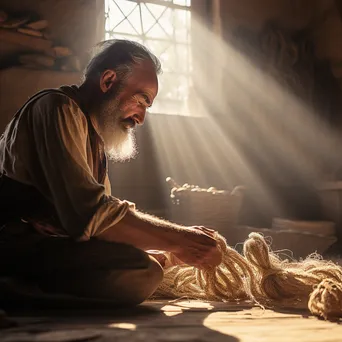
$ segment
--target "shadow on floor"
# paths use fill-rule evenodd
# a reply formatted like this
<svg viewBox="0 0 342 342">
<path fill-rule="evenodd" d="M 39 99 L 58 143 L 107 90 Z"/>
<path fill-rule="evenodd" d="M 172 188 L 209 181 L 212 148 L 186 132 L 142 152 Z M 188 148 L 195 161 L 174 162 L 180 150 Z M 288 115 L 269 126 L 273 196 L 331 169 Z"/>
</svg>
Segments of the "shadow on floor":
<svg viewBox="0 0 342 342">
<path fill-rule="evenodd" d="M 8 315 L 18 323 L 17 327 L 2 330 L 2 342 L 53 341 L 140 341 L 156 341 L 165 342 L 169 341 L 216 342 L 224 341 L 229 342 L 239 342 L 238 338 L 228 334 L 224 334 L 211 329 L 204 324 L 210 314 L 220 311 L 238 312 L 249 306 L 224 306 L 220 303 L 211 303 L 206 307 L 202 301 L 202 306 L 189 307 L 168 301 L 152 301 L 139 306 L 130 308 L 114 305 L 108 301 L 89 300 L 61 297 L 58 301 L 46 298 L 23 298 L 10 306 L 5 304 Z"/>
</svg>

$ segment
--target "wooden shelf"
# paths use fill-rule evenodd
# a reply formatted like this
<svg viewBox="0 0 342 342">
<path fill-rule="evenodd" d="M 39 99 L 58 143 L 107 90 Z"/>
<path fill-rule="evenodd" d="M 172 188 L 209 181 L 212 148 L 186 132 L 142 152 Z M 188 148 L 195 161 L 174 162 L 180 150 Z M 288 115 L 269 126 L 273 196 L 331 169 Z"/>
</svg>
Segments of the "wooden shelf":
<svg viewBox="0 0 342 342">
<path fill-rule="evenodd" d="M 0 29 L 0 40 L 1 44 L 9 43 L 10 44 L 14 44 L 23 47 L 29 51 L 42 52 L 49 52 L 52 46 L 52 41 L 43 38 L 32 36 L 26 34 L 20 33 L 14 30 L 8 29 Z"/>
</svg>

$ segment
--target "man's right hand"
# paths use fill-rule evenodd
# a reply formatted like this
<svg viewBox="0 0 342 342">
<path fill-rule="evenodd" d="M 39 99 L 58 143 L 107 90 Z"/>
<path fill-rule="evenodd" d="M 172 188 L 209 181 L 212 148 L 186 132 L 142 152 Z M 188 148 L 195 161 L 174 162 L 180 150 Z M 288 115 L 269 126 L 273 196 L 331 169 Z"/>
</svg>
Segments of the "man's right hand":
<svg viewBox="0 0 342 342">
<path fill-rule="evenodd" d="M 176 241 L 173 241 L 175 245 L 171 248 L 171 252 L 180 260 L 189 265 L 199 268 L 211 267 L 219 265 L 221 263 L 222 257 L 221 253 L 218 249 L 214 231 L 205 227 L 199 226 L 183 227 L 177 231 Z"/>
</svg>

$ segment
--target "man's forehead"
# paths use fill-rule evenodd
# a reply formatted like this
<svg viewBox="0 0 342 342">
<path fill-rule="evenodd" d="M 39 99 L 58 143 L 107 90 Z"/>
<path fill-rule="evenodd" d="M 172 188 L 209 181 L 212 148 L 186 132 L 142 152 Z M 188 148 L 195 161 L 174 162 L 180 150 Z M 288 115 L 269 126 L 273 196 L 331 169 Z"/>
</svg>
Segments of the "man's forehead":
<svg viewBox="0 0 342 342">
<path fill-rule="evenodd" d="M 129 78 L 129 83 L 134 82 L 135 84 L 144 85 L 151 87 L 156 87 L 158 84 L 158 80 L 156 72 L 155 67 L 152 62 L 148 61 L 144 61 L 144 62 L 134 64 L 131 76 Z"/>
</svg>

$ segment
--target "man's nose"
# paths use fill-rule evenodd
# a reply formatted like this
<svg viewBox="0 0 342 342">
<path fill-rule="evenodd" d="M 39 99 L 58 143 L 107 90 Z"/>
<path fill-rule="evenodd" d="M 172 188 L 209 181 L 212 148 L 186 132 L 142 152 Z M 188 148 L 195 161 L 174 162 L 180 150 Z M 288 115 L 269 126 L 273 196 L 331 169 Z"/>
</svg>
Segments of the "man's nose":
<svg viewBox="0 0 342 342">
<path fill-rule="evenodd" d="M 134 119 L 136 120 L 139 125 L 143 125 L 143 124 L 145 120 L 146 113 L 146 109 L 145 109 L 140 112 L 134 115 Z"/>
</svg>

